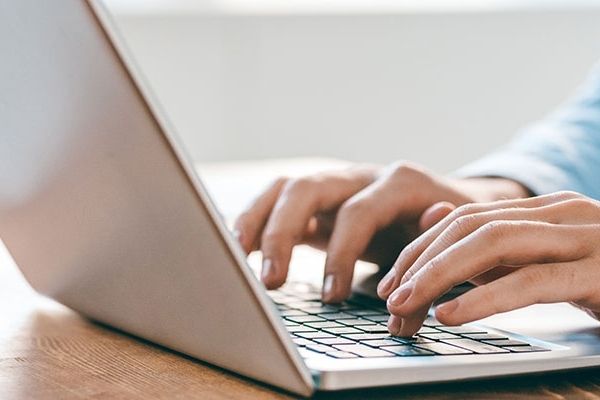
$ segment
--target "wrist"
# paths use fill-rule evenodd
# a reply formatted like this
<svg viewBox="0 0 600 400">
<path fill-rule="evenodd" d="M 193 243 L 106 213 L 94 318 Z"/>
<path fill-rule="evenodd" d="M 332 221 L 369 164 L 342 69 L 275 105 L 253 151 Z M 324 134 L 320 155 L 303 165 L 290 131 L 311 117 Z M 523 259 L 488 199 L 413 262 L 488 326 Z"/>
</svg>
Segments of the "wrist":
<svg viewBox="0 0 600 400">
<path fill-rule="evenodd" d="M 472 178 L 464 178 L 456 180 L 455 184 L 458 189 L 469 196 L 476 202 L 489 202 L 506 199 L 511 199 L 531 197 L 535 194 L 525 186 L 515 180 L 499 177 L 474 177 Z"/>
</svg>

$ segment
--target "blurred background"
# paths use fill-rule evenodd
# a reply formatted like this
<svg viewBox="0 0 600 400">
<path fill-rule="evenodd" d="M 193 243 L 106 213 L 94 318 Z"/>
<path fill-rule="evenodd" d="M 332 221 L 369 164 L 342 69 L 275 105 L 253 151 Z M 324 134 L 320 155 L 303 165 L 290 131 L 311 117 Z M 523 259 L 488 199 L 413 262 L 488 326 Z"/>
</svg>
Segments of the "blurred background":
<svg viewBox="0 0 600 400">
<path fill-rule="evenodd" d="M 314 156 L 387 163 L 400 158 L 420 162 L 439 172 L 447 172 L 505 142 L 523 126 L 538 119 L 566 99 L 600 57 L 600 0 L 244 0 L 106 0 L 134 56 L 195 161 L 206 162 Z"/>
</svg>

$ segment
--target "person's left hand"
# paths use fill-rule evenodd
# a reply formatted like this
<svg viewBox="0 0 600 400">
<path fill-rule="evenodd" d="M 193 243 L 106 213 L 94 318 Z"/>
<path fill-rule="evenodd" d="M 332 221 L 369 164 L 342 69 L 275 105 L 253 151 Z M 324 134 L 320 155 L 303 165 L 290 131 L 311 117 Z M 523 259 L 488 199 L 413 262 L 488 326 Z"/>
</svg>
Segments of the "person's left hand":
<svg viewBox="0 0 600 400">
<path fill-rule="evenodd" d="M 457 325 L 533 304 L 569 301 L 600 320 L 600 202 L 572 192 L 560 192 L 555 194 L 516 200 L 508 200 L 482 204 L 471 204 L 457 208 L 431 229 L 406 247 L 400 254 L 392 269 L 379 284 L 378 293 L 384 299 L 391 314 L 388 325 L 391 335 L 409 336 L 418 331 L 434 301 L 457 284 L 469 281 L 479 286 L 452 300 L 437 306 L 435 316 L 441 322 L 448 325 Z"/>
</svg>

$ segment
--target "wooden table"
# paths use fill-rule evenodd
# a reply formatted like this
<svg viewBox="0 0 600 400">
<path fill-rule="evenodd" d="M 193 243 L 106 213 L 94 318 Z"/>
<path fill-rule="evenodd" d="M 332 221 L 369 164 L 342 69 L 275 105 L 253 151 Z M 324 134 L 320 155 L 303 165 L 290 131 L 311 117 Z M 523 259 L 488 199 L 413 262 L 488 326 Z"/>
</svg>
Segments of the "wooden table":
<svg viewBox="0 0 600 400">
<path fill-rule="evenodd" d="M 134 399 L 162 398 L 169 399 L 287 399 L 293 396 L 254 382 L 89 321 L 65 307 L 37 294 L 28 286 L 5 249 L 0 242 L 0 399 L 72 399 L 89 398 Z M 600 398 L 600 368 L 584 371 L 536 376 L 490 380 L 463 383 L 351 391 L 336 393 L 318 393 L 314 398 L 353 399 L 384 399 L 399 398 L 440 399 L 456 398 L 465 399 L 515 399 Z"/>
</svg>

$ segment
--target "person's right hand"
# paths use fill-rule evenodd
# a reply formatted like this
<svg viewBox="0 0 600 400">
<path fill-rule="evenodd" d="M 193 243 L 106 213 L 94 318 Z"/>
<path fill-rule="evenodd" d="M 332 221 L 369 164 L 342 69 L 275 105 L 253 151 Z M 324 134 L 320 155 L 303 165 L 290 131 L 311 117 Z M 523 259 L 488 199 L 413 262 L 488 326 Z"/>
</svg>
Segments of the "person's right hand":
<svg viewBox="0 0 600 400">
<path fill-rule="evenodd" d="M 390 268 L 404 246 L 443 217 L 450 211 L 442 206 L 430 209 L 424 216 L 424 211 L 439 202 L 447 201 L 458 206 L 470 202 L 476 201 L 481 189 L 473 180 L 451 180 L 432 173 L 416 165 L 404 162 L 398 162 L 386 168 L 372 165 L 359 165 L 340 171 L 325 172 L 294 179 L 279 179 L 255 201 L 253 205 L 238 218 L 234 225 L 235 234 L 246 252 L 261 250 L 263 254 L 262 280 L 268 289 L 278 288 L 285 282 L 293 247 L 298 244 L 308 244 L 327 251 L 323 287 L 323 302 L 340 302 L 349 295 L 355 262 L 360 258 Z"/>
<path fill-rule="evenodd" d="M 403 250 L 392 268 L 379 284 L 378 292 L 392 315 L 387 323 L 391 335 L 410 336 L 419 330 L 432 304 L 455 285 L 469 281 L 477 287 L 436 307 L 435 316 L 442 324 L 457 325 L 538 303 L 569 302 L 596 318 L 600 319 L 600 219 L 600 202 L 575 192 L 559 192 L 531 198 L 491 202 L 460 207 Z"/>
</svg>

